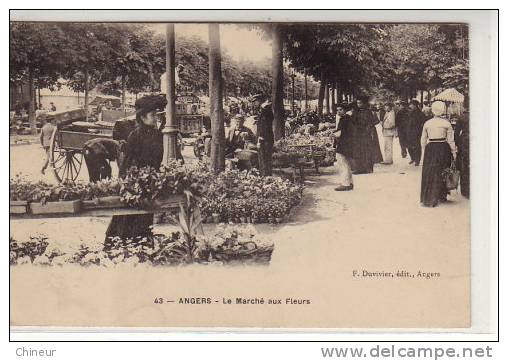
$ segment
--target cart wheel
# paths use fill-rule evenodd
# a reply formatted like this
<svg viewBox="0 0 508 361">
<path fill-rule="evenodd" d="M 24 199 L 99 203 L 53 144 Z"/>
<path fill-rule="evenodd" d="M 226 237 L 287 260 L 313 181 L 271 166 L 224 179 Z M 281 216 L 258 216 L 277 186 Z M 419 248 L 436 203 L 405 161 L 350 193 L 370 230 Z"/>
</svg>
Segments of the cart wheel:
<svg viewBox="0 0 508 361">
<path fill-rule="evenodd" d="M 83 160 L 83 155 L 78 151 L 64 149 L 60 147 L 59 140 L 58 131 L 56 128 L 52 136 L 50 150 L 50 162 L 52 170 L 58 182 L 71 181 L 75 181 L 77 178 L 81 168 Z"/>
</svg>

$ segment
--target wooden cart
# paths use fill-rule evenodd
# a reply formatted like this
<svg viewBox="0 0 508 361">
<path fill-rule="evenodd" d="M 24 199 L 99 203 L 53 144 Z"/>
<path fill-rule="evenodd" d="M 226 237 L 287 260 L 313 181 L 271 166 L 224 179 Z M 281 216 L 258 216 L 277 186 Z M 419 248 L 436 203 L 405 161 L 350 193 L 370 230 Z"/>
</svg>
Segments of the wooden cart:
<svg viewBox="0 0 508 361">
<path fill-rule="evenodd" d="M 56 119 L 56 127 L 51 138 L 50 153 L 50 165 L 56 179 L 59 182 L 76 180 L 81 170 L 83 161 L 83 151 L 85 143 L 91 139 L 112 137 L 112 129 L 91 123 L 85 121 L 85 109 L 74 109 L 68 111 L 48 114 L 48 119 Z"/>
</svg>

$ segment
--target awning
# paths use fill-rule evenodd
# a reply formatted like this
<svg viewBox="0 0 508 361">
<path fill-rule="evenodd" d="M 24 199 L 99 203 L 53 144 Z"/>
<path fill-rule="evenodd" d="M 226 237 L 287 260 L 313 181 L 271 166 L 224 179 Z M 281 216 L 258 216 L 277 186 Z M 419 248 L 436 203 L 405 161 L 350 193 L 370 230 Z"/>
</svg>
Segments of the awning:
<svg viewBox="0 0 508 361">
<path fill-rule="evenodd" d="M 441 101 L 457 103 L 463 103 L 464 101 L 464 95 L 463 95 L 454 88 L 449 88 L 440 93 L 432 98 L 433 101 L 437 101 L 435 100 Z"/>
</svg>

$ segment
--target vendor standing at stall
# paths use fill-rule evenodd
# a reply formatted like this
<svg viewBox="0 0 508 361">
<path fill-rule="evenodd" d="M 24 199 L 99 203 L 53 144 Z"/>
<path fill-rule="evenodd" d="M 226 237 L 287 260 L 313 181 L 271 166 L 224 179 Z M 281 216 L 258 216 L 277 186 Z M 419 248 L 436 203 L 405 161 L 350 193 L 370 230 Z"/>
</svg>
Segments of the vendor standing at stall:
<svg viewBox="0 0 508 361">
<path fill-rule="evenodd" d="M 272 110 L 272 105 L 263 94 L 255 94 L 251 99 L 253 109 L 256 114 L 256 132 L 258 142 L 259 162 L 259 168 L 261 175 L 266 176 L 272 175 L 272 161 L 271 159 L 273 151 L 274 141 L 274 136 L 272 126 L 274 118 Z"/>
<path fill-rule="evenodd" d="M 139 99 L 135 102 L 137 127 L 130 134 L 127 139 L 124 149 L 124 159 L 121 166 L 121 174 L 125 174 L 130 167 L 135 166 L 139 168 L 149 166 L 157 169 L 160 167 L 163 157 L 163 134 L 157 126 L 156 112 L 165 108 L 167 102 L 165 97 L 157 95 L 149 95 Z M 151 236 L 151 231 L 150 226 L 153 225 L 153 214 L 147 214 L 114 216 L 106 232 L 106 236 L 105 249 L 112 237 L 129 238 L 144 237 Z"/>
</svg>

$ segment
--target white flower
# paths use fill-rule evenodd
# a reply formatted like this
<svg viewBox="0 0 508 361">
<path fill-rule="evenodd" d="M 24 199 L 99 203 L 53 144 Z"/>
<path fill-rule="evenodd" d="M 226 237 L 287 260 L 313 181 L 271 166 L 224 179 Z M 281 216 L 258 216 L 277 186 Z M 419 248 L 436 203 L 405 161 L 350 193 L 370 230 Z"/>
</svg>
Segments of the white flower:
<svg viewBox="0 0 508 361">
<path fill-rule="evenodd" d="M 66 263 L 67 261 L 66 256 L 64 255 L 59 255 L 61 256 L 56 256 L 52 258 L 51 263 L 52 265 L 56 265 L 60 266 Z"/>
<path fill-rule="evenodd" d="M 139 264 L 139 258 L 136 256 L 132 256 L 134 257 L 130 257 L 125 259 L 125 263 L 131 265 L 135 265 Z"/>
<path fill-rule="evenodd" d="M 51 263 L 48 257 L 44 255 L 42 255 L 35 258 L 33 264 L 36 265 L 50 265 Z"/>
<path fill-rule="evenodd" d="M 100 262 L 100 266 L 101 265 L 105 267 L 113 267 L 114 265 L 114 264 L 109 258 L 105 257 L 106 258 L 101 258 Z"/>
<path fill-rule="evenodd" d="M 17 264 L 30 264 L 31 262 L 31 261 L 30 257 L 26 256 L 22 257 L 21 257 L 17 259 Z"/>
</svg>

